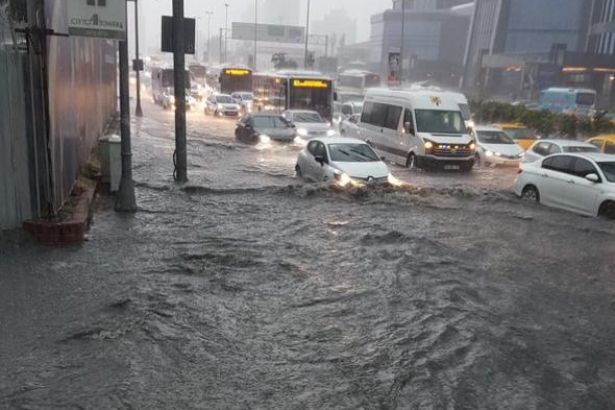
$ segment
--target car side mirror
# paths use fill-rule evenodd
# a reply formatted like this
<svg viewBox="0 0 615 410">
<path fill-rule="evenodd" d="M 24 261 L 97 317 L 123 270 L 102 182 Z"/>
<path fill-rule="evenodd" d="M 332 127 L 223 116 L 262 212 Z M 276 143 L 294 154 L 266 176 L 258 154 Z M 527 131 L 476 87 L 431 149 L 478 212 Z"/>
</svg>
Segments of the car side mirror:
<svg viewBox="0 0 615 410">
<path fill-rule="evenodd" d="M 593 173 L 586 175 L 585 179 L 593 183 L 598 183 L 600 182 L 600 178 L 597 174 Z"/>
<path fill-rule="evenodd" d="M 404 125 L 404 130 L 406 133 L 414 135 L 414 129 L 411 123 L 409 122 L 405 122 Z"/>
<path fill-rule="evenodd" d="M 321 156 L 316 156 L 314 157 L 316 162 L 320 164 L 321 166 L 325 166 L 324 165 L 325 162 L 323 157 Z"/>
</svg>

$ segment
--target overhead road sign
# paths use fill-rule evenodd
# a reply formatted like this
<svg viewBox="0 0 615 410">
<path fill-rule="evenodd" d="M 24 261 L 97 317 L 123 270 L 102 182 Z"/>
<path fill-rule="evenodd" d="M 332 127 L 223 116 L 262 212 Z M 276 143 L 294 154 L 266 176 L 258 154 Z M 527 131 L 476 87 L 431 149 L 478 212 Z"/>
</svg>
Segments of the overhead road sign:
<svg viewBox="0 0 615 410">
<path fill-rule="evenodd" d="M 305 28 L 300 26 L 273 25 L 269 24 L 257 24 L 256 29 L 257 40 L 260 42 L 273 42 L 278 43 L 301 44 L 304 42 L 305 36 Z M 252 23 L 246 23 L 234 22 L 232 25 L 232 40 L 238 40 L 255 41 L 255 25 Z"/>
<path fill-rule="evenodd" d="M 72 0 L 67 8 L 68 12 L 68 31 L 69 35 L 110 39 L 126 41 L 126 0 Z"/>
</svg>

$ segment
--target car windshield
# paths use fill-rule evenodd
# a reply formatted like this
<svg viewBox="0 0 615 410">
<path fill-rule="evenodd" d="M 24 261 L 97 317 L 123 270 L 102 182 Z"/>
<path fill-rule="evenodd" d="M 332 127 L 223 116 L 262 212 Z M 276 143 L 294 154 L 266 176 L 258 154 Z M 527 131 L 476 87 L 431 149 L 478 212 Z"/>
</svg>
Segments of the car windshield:
<svg viewBox="0 0 615 410">
<path fill-rule="evenodd" d="M 216 98 L 216 102 L 222 104 L 228 104 L 233 103 L 235 102 L 232 97 L 228 96 L 217 96 Z"/>
<path fill-rule="evenodd" d="M 479 142 L 486 144 L 515 144 L 514 141 L 503 132 L 501 131 L 477 131 L 477 135 Z"/>
<path fill-rule="evenodd" d="M 419 132 L 436 134 L 440 133 L 453 134 L 461 134 L 465 133 L 465 124 L 460 111 L 421 110 L 416 110 L 416 116 L 417 128 Z"/>
<path fill-rule="evenodd" d="M 565 146 L 567 147 L 563 147 L 563 151 L 567 153 L 575 153 L 594 152 L 599 152 L 599 148 L 592 146 Z"/>
<path fill-rule="evenodd" d="M 524 128 L 520 128 L 518 129 L 507 129 L 503 131 L 508 135 L 508 136 L 514 140 L 520 139 L 529 140 L 535 140 L 536 138 L 535 134 L 532 130 Z"/>
<path fill-rule="evenodd" d="M 331 160 L 334 162 L 375 162 L 380 161 L 379 157 L 376 154 L 367 144 L 356 144 L 343 143 L 339 144 L 328 144 Z"/>
<path fill-rule="evenodd" d="M 253 122 L 255 129 L 261 129 L 282 128 L 288 128 L 291 126 L 279 116 L 257 116 L 259 117 L 254 117 Z"/>
<path fill-rule="evenodd" d="M 240 98 L 247 101 L 252 101 L 253 99 L 253 98 L 252 94 L 242 94 L 241 93 Z"/>
<path fill-rule="evenodd" d="M 605 176 L 608 181 L 612 183 L 615 183 L 615 162 L 600 162 L 602 163 L 598 163 L 598 164 Z"/>
<path fill-rule="evenodd" d="M 305 123 L 320 123 L 324 122 L 319 114 L 315 112 L 314 113 L 308 112 L 298 112 L 293 114 L 293 120 L 294 122 Z"/>
</svg>

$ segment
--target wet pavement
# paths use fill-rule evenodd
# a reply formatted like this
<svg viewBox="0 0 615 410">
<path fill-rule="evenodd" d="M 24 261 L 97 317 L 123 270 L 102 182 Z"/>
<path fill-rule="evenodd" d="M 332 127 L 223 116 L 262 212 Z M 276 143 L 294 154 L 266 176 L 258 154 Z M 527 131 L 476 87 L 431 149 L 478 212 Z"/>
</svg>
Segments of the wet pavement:
<svg viewBox="0 0 615 410">
<path fill-rule="evenodd" d="M 82 247 L 63 249 L 39 248 L 20 237 L 6 235 L 0 242 L 0 408 L 15 409 L 545 409 L 615 409 L 615 282 L 614 223 L 602 220 L 579 217 L 517 200 L 510 192 L 515 169 L 482 169 L 467 175 L 413 171 L 391 166 L 394 174 L 412 185 L 397 189 L 344 190 L 305 184 L 294 177 L 294 164 L 299 145 L 244 146 L 233 141 L 233 121 L 208 118 L 197 112 L 189 114 L 189 183 L 181 187 L 172 182 L 173 115 L 146 102 L 146 119 L 134 121 L 133 142 L 139 212 L 132 217 L 114 214 L 110 197 L 99 197 L 89 240 Z"/>
</svg>

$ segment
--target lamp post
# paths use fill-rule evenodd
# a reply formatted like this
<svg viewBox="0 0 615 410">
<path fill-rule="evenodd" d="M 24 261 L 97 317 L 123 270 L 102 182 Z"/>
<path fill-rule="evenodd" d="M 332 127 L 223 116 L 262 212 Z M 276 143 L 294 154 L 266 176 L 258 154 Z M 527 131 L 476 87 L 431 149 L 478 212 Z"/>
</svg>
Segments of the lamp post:
<svg viewBox="0 0 615 410">
<path fill-rule="evenodd" d="M 306 68 L 307 70 L 308 52 L 309 28 L 310 18 L 310 5 L 311 1 L 309 0 L 307 2 L 306 28 L 305 31 L 305 42 L 304 63 L 304 68 Z"/>
<path fill-rule="evenodd" d="M 136 65 L 134 68 L 136 72 L 136 102 L 135 117 L 143 117 L 143 113 L 141 103 L 141 89 L 140 72 L 141 68 L 140 63 L 139 34 L 138 4 L 138 0 L 134 0 L 135 27 L 135 59 Z"/>
<path fill-rule="evenodd" d="M 225 25 L 224 32 L 225 30 L 224 37 L 224 61 L 226 64 L 228 57 L 228 9 L 230 5 L 229 3 L 225 3 Z"/>
<path fill-rule="evenodd" d="M 405 9 L 406 1 L 402 0 L 401 11 L 401 33 L 400 52 L 399 73 L 399 77 L 400 85 L 403 85 L 404 54 L 405 36 Z"/>
<path fill-rule="evenodd" d="M 208 63 L 211 62 L 211 38 L 210 34 L 211 20 L 213 13 L 212 11 L 208 11 L 204 14 L 208 16 L 207 37 L 207 59 Z"/>
<path fill-rule="evenodd" d="M 253 71 L 256 71 L 257 67 L 257 48 L 258 20 L 258 0 L 255 0 L 255 17 L 254 38 L 254 42 L 253 63 Z"/>
</svg>

